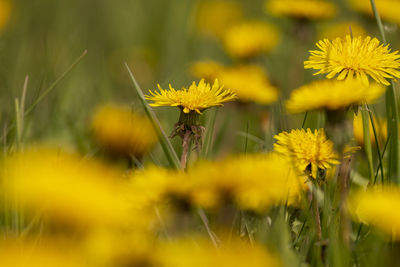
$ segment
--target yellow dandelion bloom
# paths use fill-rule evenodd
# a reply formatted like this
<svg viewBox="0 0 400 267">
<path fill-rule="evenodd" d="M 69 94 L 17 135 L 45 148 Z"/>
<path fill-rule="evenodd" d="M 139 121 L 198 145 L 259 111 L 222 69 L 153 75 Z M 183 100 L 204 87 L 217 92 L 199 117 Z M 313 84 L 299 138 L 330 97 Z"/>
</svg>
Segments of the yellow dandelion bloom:
<svg viewBox="0 0 400 267">
<path fill-rule="evenodd" d="M 95 229 L 90 232 L 80 244 L 79 250 L 83 253 L 92 266 L 153 266 L 154 258 L 154 241 L 155 237 L 153 234 L 141 231 L 134 231 L 138 229 L 133 229 L 133 231 L 113 231 L 109 229 Z"/>
<path fill-rule="evenodd" d="M 338 156 L 333 149 L 333 142 L 328 139 L 327 138 L 323 129 L 316 130 L 313 132 L 308 128 L 306 132 L 304 129 L 297 129 L 290 132 L 283 132 L 273 137 L 278 141 L 274 145 L 274 150 L 279 153 L 291 159 L 296 168 L 302 173 L 310 174 L 313 178 L 317 178 L 317 173 L 318 169 L 328 169 L 335 165 L 341 163 L 337 160 Z"/>
<path fill-rule="evenodd" d="M 188 171 L 188 180 L 193 180 L 193 189 L 191 194 L 194 202 L 203 207 L 210 208 L 215 208 L 227 201 L 232 201 L 241 208 L 256 211 L 263 211 L 274 205 L 284 204 L 288 201 L 293 204 L 297 201 L 303 189 L 304 182 L 301 178 L 297 176 L 290 163 L 282 157 L 274 153 L 268 154 L 248 154 L 229 158 L 220 162 L 201 162 Z"/>
<path fill-rule="evenodd" d="M 309 60 L 304 62 L 305 69 L 311 69 L 320 70 L 313 75 L 323 74 L 327 74 L 326 78 L 330 79 L 338 75 L 337 79 L 342 80 L 349 78 L 355 78 L 367 85 L 369 84 L 368 75 L 377 82 L 389 86 L 389 82 L 385 79 L 394 79 L 400 77 L 400 71 L 398 70 L 400 66 L 400 55 L 398 55 L 398 51 L 392 52 L 388 45 L 383 45 L 376 38 L 366 37 L 357 37 L 353 38 L 348 35 L 344 38 L 337 38 L 332 41 L 325 39 L 320 41 L 315 45 L 321 50 L 311 50 Z"/>
<path fill-rule="evenodd" d="M 93 265 L 88 264 L 80 252 L 71 246 L 58 242 L 40 239 L 39 243 L 37 239 L 23 242 L 20 240 L 2 240 L 0 243 L 0 249 L 1 265 L 4 266 L 29 267 L 52 267 L 56 266 L 61 267 L 68 267 L 72 266 L 81 267 L 88 267 Z"/>
<path fill-rule="evenodd" d="M 122 194 L 125 184 L 119 176 L 119 172 L 108 168 L 92 160 L 80 158 L 76 155 L 65 153 L 57 150 L 38 148 L 14 155 L 5 160 L 2 180 L 5 192 L 10 197 L 28 209 L 36 211 L 44 212 L 51 218 L 55 220 L 80 225 L 88 225 L 99 224 L 124 226 L 129 220 L 131 214 L 130 205 Z"/>
<path fill-rule="evenodd" d="M 353 123 L 353 131 L 354 137 L 358 144 L 363 145 L 364 143 L 363 123 L 361 114 L 354 114 Z M 376 128 L 378 141 L 381 141 L 381 144 L 387 137 L 387 127 L 386 120 L 381 119 L 379 120 L 374 116 L 373 115 L 375 126 Z M 375 143 L 375 138 L 373 130 L 371 121 L 369 119 L 369 126 L 371 141 L 373 143 Z"/>
<path fill-rule="evenodd" d="M 266 105 L 276 101 L 278 98 L 278 90 L 270 84 L 268 77 L 265 71 L 261 66 L 253 64 L 254 65 L 243 65 L 227 67 L 213 61 L 204 61 L 202 62 L 197 62 L 192 65 L 191 70 L 192 74 L 197 77 L 206 77 L 207 80 L 213 80 L 217 79 L 228 88 L 237 94 L 239 101 L 246 102 L 254 102 L 260 104 Z"/>
<path fill-rule="evenodd" d="M 350 34 L 350 29 L 353 36 L 360 36 L 365 37 L 367 36 L 367 32 L 364 27 L 357 22 L 355 21 L 342 21 L 344 22 L 332 23 L 322 28 L 318 35 L 320 37 L 317 39 L 327 39 L 332 40 L 338 37 L 343 38 L 347 37 L 345 36 L 349 34 Z"/>
<path fill-rule="evenodd" d="M 336 14 L 336 8 L 333 4 L 323 0 L 268 0 L 266 3 L 266 10 L 267 12 L 277 16 L 282 16 L 293 17 L 301 19 L 307 19 L 311 20 L 320 19 L 328 19 L 334 17 Z"/>
<path fill-rule="evenodd" d="M 400 18 L 398 15 L 398 11 L 400 8 L 400 1 L 396 0 L 375 0 L 375 3 L 378 11 L 381 18 L 389 22 L 395 23 L 399 25 L 400 25 Z M 373 18 L 373 13 L 370 2 L 369 1 L 357 0 L 349 0 L 350 6 L 357 11 L 369 15 Z"/>
<path fill-rule="evenodd" d="M 197 85 L 194 81 L 189 88 L 182 88 L 182 90 L 176 90 L 169 84 L 169 90 L 163 90 L 159 84 L 158 86 L 159 92 L 155 91 L 155 92 L 150 91 L 150 95 L 146 95 L 146 99 L 152 101 L 151 106 L 175 106 L 181 108 L 185 114 L 194 111 L 200 114 L 205 109 L 215 106 L 222 106 L 226 102 L 235 100 L 237 97 L 231 90 L 223 88 L 216 79 L 212 87 L 209 83 L 205 83 L 203 78 Z"/>
<path fill-rule="evenodd" d="M 400 240 L 400 214 L 397 210 L 400 204 L 400 188 L 396 186 L 386 186 L 384 187 L 373 187 L 364 191 L 361 190 L 350 195 L 348 202 L 349 211 L 353 216 L 356 219 L 364 223 L 371 225 L 392 236 L 395 240 Z"/>
<path fill-rule="evenodd" d="M 368 103 L 372 102 L 381 96 L 385 91 L 386 87 L 376 83 L 370 83 L 369 86 L 355 80 L 338 81 L 336 80 L 321 80 L 310 83 L 292 91 L 289 99 L 286 103 L 286 107 L 289 112 L 294 113 L 304 112 L 304 111 L 321 109 L 332 110 L 336 110 L 359 104 L 366 102 Z"/>
<path fill-rule="evenodd" d="M 158 140 L 157 135 L 149 119 L 133 112 L 127 107 L 120 107 L 107 105 L 98 107 L 95 111 L 92 120 L 92 124 L 93 134 L 98 143 L 113 153 L 128 155 L 133 155 L 140 158 L 152 149 Z"/>
<path fill-rule="evenodd" d="M 276 28 L 269 24 L 262 22 L 243 22 L 238 24 L 234 25 L 227 30 L 223 38 L 224 46 L 226 50 L 231 56 L 241 58 L 247 58 L 255 56 L 264 52 L 270 51 L 276 47 L 278 43 L 279 39 L 279 34 Z"/>
<path fill-rule="evenodd" d="M 12 5 L 10 0 L 0 0 L 0 30 L 4 29 L 8 22 L 10 18 L 12 9 Z"/>
<path fill-rule="evenodd" d="M 242 10 L 240 6 L 236 2 L 232 1 L 220 0 L 214 1 L 206 0 L 208 1 L 202 1 L 196 6 L 195 13 L 195 18 L 196 26 L 199 32 L 206 35 L 214 37 L 218 37 L 222 36 L 225 31 L 229 26 L 238 21 L 242 18 Z"/>
<path fill-rule="evenodd" d="M 198 238 L 191 240 L 178 240 L 161 246 L 157 254 L 160 263 L 159 266 L 166 267 L 239 267 L 246 266 L 259 267 L 264 266 L 274 267 L 283 266 L 283 265 L 279 258 L 270 253 L 266 248 L 258 244 L 250 244 L 235 238 L 228 242 L 224 242 L 224 245 L 217 249 L 209 242 Z"/>
</svg>

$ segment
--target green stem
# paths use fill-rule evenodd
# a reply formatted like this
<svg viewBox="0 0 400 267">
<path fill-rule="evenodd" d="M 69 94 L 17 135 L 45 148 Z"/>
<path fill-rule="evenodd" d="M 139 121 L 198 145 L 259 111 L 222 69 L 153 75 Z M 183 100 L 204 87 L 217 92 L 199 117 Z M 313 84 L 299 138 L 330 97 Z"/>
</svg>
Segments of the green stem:
<svg viewBox="0 0 400 267">
<path fill-rule="evenodd" d="M 384 174 L 382 166 L 383 166 L 383 158 L 380 149 L 379 139 L 377 133 L 375 124 L 373 116 L 371 110 L 370 110 L 368 105 L 367 105 L 369 116 L 371 123 L 374 135 L 375 142 L 377 150 L 378 157 L 379 163 L 380 168 L 382 183 L 384 182 Z M 376 178 L 375 176 L 374 183 L 376 182 Z"/>
<path fill-rule="evenodd" d="M 363 129 L 364 139 L 364 146 L 365 152 L 367 157 L 370 182 L 371 185 L 374 181 L 374 172 L 373 168 L 372 151 L 371 139 L 370 135 L 369 122 L 369 118 L 368 114 L 367 107 L 365 104 L 364 106 L 361 110 L 362 114 Z"/>
<path fill-rule="evenodd" d="M 398 106 L 394 83 L 392 80 L 391 83 L 386 93 L 386 101 L 387 125 L 388 135 L 392 135 L 394 138 L 391 139 L 389 149 L 389 158 L 388 179 L 393 182 L 400 183 L 400 177 L 399 173 L 400 163 L 400 157 L 399 142 L 398 138 L 399 134 L 399 121 Z M 386 38 L 385 33 L 381 19 L 374 0 L 370 0 L 371 5 L 383 42 L 386 46 Z"/>
</svg>

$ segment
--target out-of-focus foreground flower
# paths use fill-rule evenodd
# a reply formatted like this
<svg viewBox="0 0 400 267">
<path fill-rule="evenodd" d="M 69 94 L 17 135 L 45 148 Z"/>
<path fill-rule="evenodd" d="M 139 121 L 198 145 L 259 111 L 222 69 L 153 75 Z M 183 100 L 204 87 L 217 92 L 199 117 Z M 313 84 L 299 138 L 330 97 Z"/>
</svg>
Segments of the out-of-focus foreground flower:
<svg viewBox="0 0 400 267">
<path fill-rule="evenodd" d="M 367 191 L 361 190 L 356 192 L 351 195 L 348 202 L 348 207 L 350 212 L 354 217 L 356 219 L 366 224 L 372 225 L 384 232 L 392 236 L 396 240 L 400 240 L 400 213 L 396 212 L 400 204 L 400 188 L 393 186 L 388 186 L 384 187 L 376 186 L 365 190 Z"/>
<path fill-rule="evenodd" d="M 162 246 L 159 254 L 161 265 L 159 266 L 168 267 L 240 267 L 244 266 L 261 267 L 278 267 L 283 266 L 282 262 L 275 256 L 270 253 L 262 246 L 258 244 L 250 244 L 240 240 L 234 239 L 217 249 L 211 244 L 201 239 L 195 240 L 181 240 Z"/>
<path fill-rule="evenodd" d="M 52 149 L 33 148 L 28 151 L 19 153 L 6 159 L 4 163 L 4 168 L 2 174 L 2 181 L 6 195 L 27 209 L 36 212 L 41 212 L 51 219 L 57 222 L 67 222 L 73 225 L 109 225 L 125 227 L 130 224 L 142 222 L 147 225 L 144 212 L 136 218 L 133 203 L 129 202 L 125 192 L 127 183 L 121 179 L 121 175 L 118 171 L 109 168 L 93 160 L 80 158 L 79 156 Z"/>
</svg>

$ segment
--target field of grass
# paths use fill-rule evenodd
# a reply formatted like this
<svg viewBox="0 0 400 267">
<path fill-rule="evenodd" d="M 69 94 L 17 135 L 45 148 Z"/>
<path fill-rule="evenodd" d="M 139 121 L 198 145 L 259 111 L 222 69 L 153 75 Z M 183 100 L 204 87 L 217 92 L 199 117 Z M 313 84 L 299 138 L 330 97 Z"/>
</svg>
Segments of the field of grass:
<svg viewBox="0 0 400 267">
<path fill-rule="evenodd" d="M 400 163 L 398 89 L 397 81 L 400 77 L 400 0 L 192 0 L 188 1 L 134 0 L 0 0 L 0 158 L 0 266 L 163 266 L 167 267 L 216 266 L 400 266 Z"/>
</svg>

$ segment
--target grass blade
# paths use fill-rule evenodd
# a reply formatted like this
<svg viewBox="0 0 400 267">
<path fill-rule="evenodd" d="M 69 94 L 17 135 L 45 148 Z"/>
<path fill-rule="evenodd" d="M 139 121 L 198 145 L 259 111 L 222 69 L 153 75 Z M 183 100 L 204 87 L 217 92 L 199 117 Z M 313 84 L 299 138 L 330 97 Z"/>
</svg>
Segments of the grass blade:
<svg viewBox="0 0 400 267">
<path fill-rule="evenodd" d="M 174 149 L 161 125 L 153 111 L 146 101 L 142 91 L 133 74 L 127 63 L 125 62 L 126 67 L 135 89 L 139 97 L 139 98 L 143 105 L 146 113 L 148 117 L 151 121 L 159 136 L 161 145 L 169 163 L 173 167 L 180 170 L 180 162 L 178 157 Z"/>
<path fill-rule="evenodd" d="M 368 166 L 368 170 L 370 183 L 371 185 L 374 181 L 374 174 L 373 167 L 371 138 L 370 134 L 369 121 L 369 117 L 366 104 L 364 105 L 362 109 L 361 108 L 363 127 L 364 143 L 364 147 L 367 158 Z"/>
<path fill-rule="evenodd" d="M 399 135 L 399 122 L 398 105 L 395 90 L 394 82 L 391 80 L 391 84 L 387 90 L 385 98 L 386 104 L 387 125 L 388 135 L 392 136 L 389 146 L 389 158 L 388 179 L 396 183 L 400 184 L 400 174 L 399 172 L 400 164 Z M 371 5 L 383 42 L 386 46 L 386 38 L 385 33 L 381 19 L 374 0 L 370 0 Z"/>
</svg>

